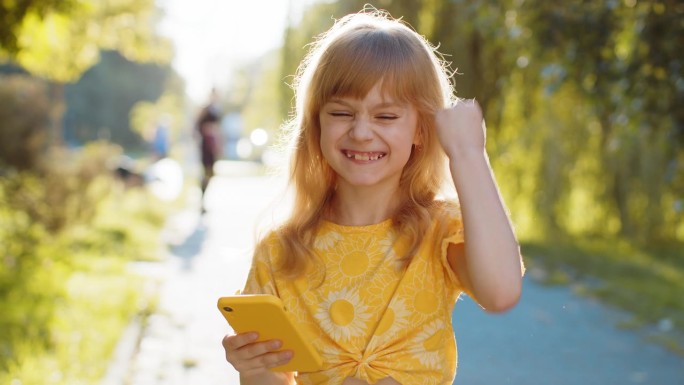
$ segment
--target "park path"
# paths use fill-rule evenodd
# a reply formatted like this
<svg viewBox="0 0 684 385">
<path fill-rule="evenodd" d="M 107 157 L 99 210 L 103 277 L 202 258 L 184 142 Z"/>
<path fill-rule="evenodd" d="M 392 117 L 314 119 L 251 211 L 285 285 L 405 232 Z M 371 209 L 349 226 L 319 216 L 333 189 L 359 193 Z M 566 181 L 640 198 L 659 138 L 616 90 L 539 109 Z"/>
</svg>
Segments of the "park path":
<svg viewBox="0 0 684 385">
<path fill-rule="evenodd" d="M 225 164 L 224 173 L 212 180 L 207 195 L 207 213 L 201 217 L 197 204 L 173 217 L 166 231 L 170 252 L 164 263 L 137 265 L 135 269 L 159 281 L 160 300 L 157 312 L 151 316 L 146 327 L 134 322 L 120 346 L 104 385 L 230 385 L 239 383 L 236 374 L 224 359 L 221 337 L 230 330 L 215 305 L 219 296 L 233 293 L 242 287 L 248 269 L 258 216 L 282 191 L 280 180 L 252 175 L 243 165 Z M 503 315 L 488 315 L 466 297 L 456 304 L 453 321 L 459 348 L 458 373 L 454 385 L 524 384 L 529 385 L 627 385 L 631 384 L 684 385 L 684 358 L 646 341 L 641 333 L 618 329 L 615 324 L 627 316 L 589 299 L 574 295 L 570 287 L 547 287 L 537 284 L 529 273 L 525 278 L 522 300 L 515 309 Z"/>
</svg>

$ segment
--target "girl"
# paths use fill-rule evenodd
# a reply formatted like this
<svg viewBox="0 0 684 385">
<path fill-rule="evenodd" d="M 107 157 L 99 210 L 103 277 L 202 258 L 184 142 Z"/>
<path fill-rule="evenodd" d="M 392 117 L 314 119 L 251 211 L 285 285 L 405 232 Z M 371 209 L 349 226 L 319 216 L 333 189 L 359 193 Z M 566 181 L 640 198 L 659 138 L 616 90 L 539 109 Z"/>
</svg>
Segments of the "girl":
<svg viewBox="0 0 684 385">
<path fill-rule="evenodd" d="M 290 180 L 296 194 L 292 216 L 258 244 L 243 294 L 267 293 L 280 297 L 322 355 L 327 367 L 316 373 L 285 373 L 268 371 L 290 360 L 291 351 L 278 351 L 280 340 L 258 342 L 256 333 L 228 335 L 223 340 L 227 360 L 240 372 L 242 384 L 452 384 L 458 357 L 450 318 L 456 299 L 464 291 L 489 312 L 503 312 L 516 304 L 521 292 L 521 260 L 519 248 L 487 159 L 482 112 L 475 102 L 456 101 L 446 69 L 433 47 L 405 24 L 377 10 L 345 16 L 316 41 L 296 77 L 296 116 L 291 123 L 293 146 Z M 435 199 L 442 185 L 447 161 L 460 203 Z"/>
</svg>

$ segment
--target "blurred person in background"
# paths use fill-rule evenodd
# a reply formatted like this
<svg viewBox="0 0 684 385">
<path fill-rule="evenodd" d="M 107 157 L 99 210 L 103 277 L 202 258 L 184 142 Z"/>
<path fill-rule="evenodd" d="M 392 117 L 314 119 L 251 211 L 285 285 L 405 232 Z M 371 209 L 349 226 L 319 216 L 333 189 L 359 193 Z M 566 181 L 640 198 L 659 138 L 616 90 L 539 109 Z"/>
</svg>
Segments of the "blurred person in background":
<svg viewBox="0 0 684 385">
<path fill-rule="evenodd" d="M 170 142 L 169 134 L 171 121 L 171 117 L 167 114 L 163 114 L 158 120 L 158 121 L 151 139 L 151 149 L 155 160 L 166 158 L 169 154 Z"/>
<path fill-rule="evenodd" d="M 201 188 L 202 194 L 202 213 L 206 212 L 204 201 L 205 193 L 209 183 L 214 174 L 214 166 L 219 156 L 221 150 L 220 129 L 221 114 L 218 105 L 218 96 L 216 90 L 212 89 L 209 102 L 200 112 L 196 122 L 196 131 L 199 137 L 200 159 L 202 166 Z"/>
</svg>

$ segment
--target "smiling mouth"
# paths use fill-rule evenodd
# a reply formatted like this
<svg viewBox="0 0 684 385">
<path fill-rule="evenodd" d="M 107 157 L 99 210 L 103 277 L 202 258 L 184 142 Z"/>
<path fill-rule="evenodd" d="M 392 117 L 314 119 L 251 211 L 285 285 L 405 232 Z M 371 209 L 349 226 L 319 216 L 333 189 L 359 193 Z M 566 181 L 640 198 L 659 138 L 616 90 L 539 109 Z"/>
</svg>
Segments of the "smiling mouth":
<svg viewBox="0 0 684 385">
<path fill-rule="evenodd" d="M 378 160 L 384 157 L 387 153 L 377 152 L 357 152 L 351 151 L 345 150 L 347 151 L 342 151 L 347 158 L 362 161 L 373 161 Z"/>
</svg>

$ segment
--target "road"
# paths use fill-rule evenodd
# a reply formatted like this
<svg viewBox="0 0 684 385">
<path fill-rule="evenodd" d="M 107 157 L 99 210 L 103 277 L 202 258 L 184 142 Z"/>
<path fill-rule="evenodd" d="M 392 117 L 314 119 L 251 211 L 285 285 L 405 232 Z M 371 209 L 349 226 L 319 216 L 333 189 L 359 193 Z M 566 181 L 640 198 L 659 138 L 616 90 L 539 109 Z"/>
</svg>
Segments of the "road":
<svg viewBox="0 0 684 385">
<path fill-rule="evenodd" d="M 137 266 L 138 271 L 158 279 L 160 294 L 158 310 L 144 327 L 133 323 L 119 350 L 104 385 L 215 385 L 238 384 L 237 375 L 225 361 L 220 338 L 230 330 L 215 306 L 219 296 L 233 293 L 242 287 L 249 266 L 250 252 L 256 235 L 255 226 L 269 217 L 261 216 L 269 204 L 282 195 L 282 182 L 278 179 L 233 174 L 212 179 L 206 198 L 207 214 L 200 216 L 198 207 L 176 215 L 170 223 L 166 235 L 170 243 L 170 253 L 165 262 Z M 453 320 L 459 351 L 458 373 L 454 385 L 498 384 L 565 385 L 684 384 L 684 358 L 646 341 L 641 333 L 620 329 L 615 325 L 628 317 L 589 299 L 575 295 L 569 287 L 548 287 L 538 284 L 529 273 L 524 280 L 523 297 L 515 309 L 503 315 L 490 315 L 480 309 L 466 297 L 456 304 Z"/>
</svg>

